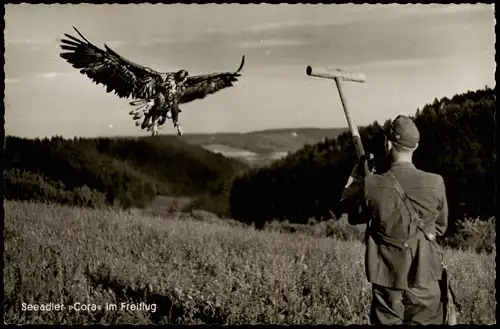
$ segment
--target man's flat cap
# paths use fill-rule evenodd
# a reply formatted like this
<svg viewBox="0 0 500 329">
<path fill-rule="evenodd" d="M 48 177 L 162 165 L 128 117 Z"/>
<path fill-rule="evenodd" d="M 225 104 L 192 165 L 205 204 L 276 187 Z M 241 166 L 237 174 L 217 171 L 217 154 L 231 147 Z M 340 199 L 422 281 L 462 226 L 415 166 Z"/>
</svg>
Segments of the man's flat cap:
<svg viewBox="0 0 500 329">
<path fill-rule="evenodd" d="M 420 134 L 418 129 L 414 122 L 410 117 L 402 115 L 398 115 L 392 122 L 387 133 L 388 138 L 391 142 L 410 148 L 415 148 L 418 143 L 420 138 Z"/>
</svg>

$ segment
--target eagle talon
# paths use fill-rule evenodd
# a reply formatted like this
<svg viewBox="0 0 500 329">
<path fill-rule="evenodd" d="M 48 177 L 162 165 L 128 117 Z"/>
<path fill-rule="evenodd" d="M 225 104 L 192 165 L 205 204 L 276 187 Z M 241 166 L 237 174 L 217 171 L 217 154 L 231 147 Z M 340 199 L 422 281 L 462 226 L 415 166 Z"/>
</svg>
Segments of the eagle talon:
<svg viewBox="0 0 500 329">
<path fill-rule="evenodd" d="M 180 125 L 176 125 L 177 131 L 178 136 L 182 136 L 183 135 L 183 131 L 181 126 Z"/>
<path fill-rule="evenodd" d="M 158 127 L 155 123 L 152 128 L 152 136 L 158 136 L 159 134 Z"/>
</svg>

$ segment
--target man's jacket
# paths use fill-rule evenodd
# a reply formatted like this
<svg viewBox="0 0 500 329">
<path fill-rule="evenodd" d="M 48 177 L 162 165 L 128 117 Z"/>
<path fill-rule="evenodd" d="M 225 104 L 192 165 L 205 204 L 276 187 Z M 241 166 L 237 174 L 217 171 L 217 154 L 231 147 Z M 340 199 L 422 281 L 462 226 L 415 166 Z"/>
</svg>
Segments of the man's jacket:
<svg viewBox="0 0 500 329">
<path fill-rule="evenodd" d="M 373 174 L 359 181 L 349 183 L 344 190 L 343 204 L 346 208 L 349 223 L 355 225 L 369 222 L 369 232 L 367 236 L 365 262 L 367 278 L 369 282 L 383 286 L 398 289 L 406 289 L 410 286 L 425 286 L 432 281 L 437 281 L 440 277 L 442 269 L 437 244 L 428 240 L 423 233 L 411 220 L 410 214 L 387 174 Z M 414 207 L 425 223 L 424 231 L 441 237 L 447 229 L 448 208 L 443 178 L 439 175 L 425 172 L 418 169 L 410 162 L 397 162 L 392 164 L 390 171 L 396 176 Z"/>
</svg>

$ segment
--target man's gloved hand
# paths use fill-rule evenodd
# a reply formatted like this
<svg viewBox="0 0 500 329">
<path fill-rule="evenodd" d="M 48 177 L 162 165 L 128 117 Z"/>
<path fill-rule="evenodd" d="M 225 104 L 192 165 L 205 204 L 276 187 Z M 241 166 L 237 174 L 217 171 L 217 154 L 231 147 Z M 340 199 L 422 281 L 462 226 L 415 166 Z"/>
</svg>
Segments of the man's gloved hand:
<svg viewBox="0 0 500 329">
<path fill-rule="evenodd" d="M 367 162 L 369 171 L 372 173 L 375 173 L 374 160 L 374 158 L 373 154 L 369 153 L 370 154 L 365 154 L 361 156 L 357 163 L 354 167 L 351 173 L 351 177 L 356 180 L 361 180 L 366 176 L 364 166 L 366 161 Z"/>
</svg>

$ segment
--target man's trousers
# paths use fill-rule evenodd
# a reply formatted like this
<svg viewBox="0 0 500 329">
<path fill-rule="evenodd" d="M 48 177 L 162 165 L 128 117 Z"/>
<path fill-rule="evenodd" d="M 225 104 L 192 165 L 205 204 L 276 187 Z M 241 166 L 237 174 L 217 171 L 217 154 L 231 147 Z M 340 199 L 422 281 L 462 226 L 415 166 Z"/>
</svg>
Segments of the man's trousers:
<svg viewBox="0 0 500 329">
<path fill-rule="evenodd" d="M 371 324 L 421 324 L 425 325 L 430 324 L 443 324 L 443 311 L 439 283 L 436 281 L 431 283 L 426 287 L 412 287 L 406 290 L 401 290 L 389 288 L 373 284 L 372 287 L 372 302 L 370 318 Z"/>
</svg>

